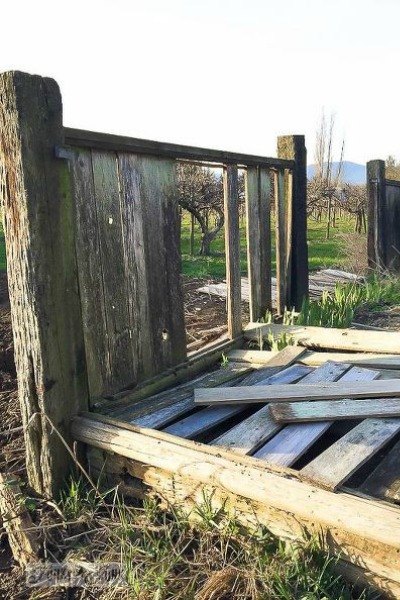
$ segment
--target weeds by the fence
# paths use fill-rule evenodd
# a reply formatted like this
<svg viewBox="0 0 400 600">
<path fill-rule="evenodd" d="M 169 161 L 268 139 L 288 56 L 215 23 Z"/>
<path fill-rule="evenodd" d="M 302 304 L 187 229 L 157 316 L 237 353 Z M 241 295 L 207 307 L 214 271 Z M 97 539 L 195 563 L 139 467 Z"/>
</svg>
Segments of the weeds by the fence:
<svg viewBox="0 0 400 600">
<path fill-rule="evenodd" d="M 158 599 L 197 600 L 267 600 L 301 598 L 305 599 L 348 600 L 355 597 L 350 585 L 334 572 L 337 559 L 326 554 L 315 539 L 294 545 L 280 541 L 261 525 L 252 531 L 245 529 L 222 509 L 214 508 L 211 499 L 207 498 L 192 510 L 195 521 L 179 510 L 163 510 L 156 499 L 150 498 L 139 506 L 125 504 L 114 489 L 99 498 L 99 493 L 73 481 L 56 508 L 54 519 L 60 521 L 60 528 L 48 527 L 49 522 L 41 523 L 47 532 L 46 541 L 47 551 L 58 560 L 78 561 L 84 564 L 101 561 L 121 564 L 128 584 L 125 589 L 101 589 L 96 592 L 96 600 L 103 600 L 136 598 L 142 600 Z M 366 600 L 376 597 L 366 591 L 357 597 Z"/>
</svg>

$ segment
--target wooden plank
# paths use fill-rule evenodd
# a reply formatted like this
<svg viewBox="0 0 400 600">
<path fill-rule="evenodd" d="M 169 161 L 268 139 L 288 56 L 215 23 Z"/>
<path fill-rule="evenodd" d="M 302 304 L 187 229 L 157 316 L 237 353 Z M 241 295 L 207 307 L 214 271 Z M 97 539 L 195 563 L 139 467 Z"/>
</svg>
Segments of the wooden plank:
<svg viewBox="0 0 400 600">
<path fill-rule="evenodd" d="M 385 269 L 386 265 L 385 223 L 386 184 L 385 183 L 385 162 L 382 160 L 374 160 L 367 163 L 367 186 L 368 208 L 368 234 L 367 238 L 368 256 L 368 263 L 369 267 L 375 270 Z"/>
<path fill-rule="evenodd" d="M 240 337 L 233 340 L 227 340 L 221 343 L 217 343 L 206 351 L 197 353 L 189 358 L 184 363 L 168 369 L 137 386 L 134 390 L 127 390 L 114 394 L 110 397 L 103 398 L 94 404 L 97 411 L 105 414 L 114 413 L 130 406 L 136 402 L 162 392 L 174 386 L 190 380 L 202 373 L 208 368 L 216 366 L 222 358 L 225 352 L 236 346 L 241 345 L 242 341 Z M 231 366 L 244 367 L 251 369 L 250 365 L 233 365 Z"/>
<path fill-rule="evenodd" d="M 120 196 L 123 248 L 125 278 L 128 291 L 127 295 L 131 336 L 130 340 L 134 359 L 132 366 L 135 370 L 135 381 L 140 382 L 154 374 L 154 366 L 152 358 L 154 354 L 154 340 L 152 336 L 150 317 L 150 305 L 148 273 L 145 249 L 145 216 L 143 212 L 144 204 L 141 197 L 141 174 L 137 167 L 137 160 L 134 155 L 121 153 L 117 157 L 120 188 Z"/>
<path fill-rule="evenodd" d="M 38 530 L 35 526 L 25 504 L 25 499 L 23 495 L 18 481 L 14 476 L 0 473 L 0 513 L 2 525 L 7 534 L 10 547 L 14 558 L 20 566 L 25 567 L 31 562 L 38 562 L 40 558 L 40 554 L 41 548 L 38 537 Z"/>
<path fill-rule="evenodd" d="M 268 172 L 255 168 L 248 168 L 246 172 L 246 212 L 248 273 L 250 293 L 249 303 L 250 307 L 250 320 L 256 321 L 263 317 L 268 309 L 272 309 L 271 300 L 271 242 L 270 219 L 270 180 Z"/>
<path fill-rule="evenodd" d="M 309 287 L 308 278 L 308 255 L 307 232 L 307 153 L 304 136 L 299 135 L 278 136 L 277 145 L 277 152 L 279 158 L 293 159 L 295 163 L 292 173 L 293 181 L 293 191 L 289 198 L 291 204 L 290 217 L 291 221 L 290 228 L 290 288 L 289 305 L 294 306 L 297 310 L 301 309 L 304 298 L 308 296 Z"/>
<path fill-rule="evenodd" d="M 294 168 L 294 161 L 279 158 L 258 156 L 221 150 L 209 149 L 155 141 L 97 132 L 68 128 L 64 128 L 67 144 L 74 146 L 121 152 L 129 152 L 175 159 L 180 158 L 192 160 L 216 162 L 222 165 L 230 163 L 242 165 L 257 166 L 261 165 L 267 168 Z"/>
<path fill-rule="evenodd" d="M 400 370 L 400 355 L 391 354 L 355 353 L 345 352 L 341 353 L 337 352 L 318 352 L 309 350 L 299 359 L 302 364 L 315 367 L 323 365 L 326 361 L 340 362 L 367 367 L 373 369 L 387 369 Z M 277 351 L 244 350 L 238 349 L 230 351 L 227 356 L 230 361 L 241 362 L 253 364 L 266 364 Z"/>
<path fill-rule="evenodd" d="M 340 329 L 302 326 L 266 325 L 260 323 L 249 323 L 244 330 L 245 339 L 250 340 L 259 341 L 260 335 L 263 336 L 273 335 L 277 337 L 282 334 L 285 333 L 300 345 L 309 348 L 340 350 L 345 350 L 359 352 L 371 352 L 383 354 L 400 354 L 400 350 L 399 337 L 397 332 L 387 332 L 361 331 L 349 329 Z"/>
<path fill-rule="evenodd" d="M 145 251 L 147 275 L 147 284 L 151 329 L 150 339 L 152 344 L 151 366 L 153 374 L 162 373 L 165 369 L 178 365 L 186 359 L 186 347 L 183 298 L 180 276 L 181 267 L 180 254 L 180 229 L 176 190 L 176 162 L 138 155 L 135 160 L 136 170 L 139 178 L 140 194 L 140 203 L 146 208 L 144 224 L 145 234 Z"/>
<path fill-rule="evenodd" d="M 164 431 L 187 438 L 194 437 L 212 428 L 246 409 L 246 407 L 239 405 L 233 406 L 208 407 L 177 422 L 164 429 Z M 274 375 L 269 375 L 267 369 L 261 369 L 247 376 L 239 382 L 239 385 L 248 385 L 250 380 L 252 385 L 268 385 L 280 382 L 291 383 L 297 381 L 310 371 L 307 367 L 296 365 L 283 370 Z"/>
<path fill-rule="evenodd" d="M 154 396 L 135 403 L 132 407 L 126 409 L 122 412 L 116 413 L 112 415 L 143 427 L 161 428 L 180 416 L 186 412 L 195 408 L 193 400 L 193 389 L 195 385 L 208 386 L 212 387 L 222 385 L 243 377 L 249 370 L 230 367 L 207 373 L 190 382 L 174 388 L 165 391 Z"/>
<path fill-rule="evenodd" d="M 103 282 L 102 263 L 100 253 L 99 230 L 97 216 L 96 200 L 93 177 L 92 160 L 90 151 L 79 148 L 72 163 L 72 173 L 76 212 L 76 243 L 77 269 L 79 280 L 79 291 L 82 310 L 82 316 L 84 332 L 86 361 L 90 394 L 93 404 L 97 398 L 111 391 L 112 387 L 111 364 L 108 341 Z"/>
<path fill-rule="evenodd" d="M 370 399 L 325 401 L 273 404 L 269 404 L 271 413 L 275 421 L 279 423 L 293 423 L 344 420 L 373 418 L 396 417 L 400 417 L 400 399 L 386 398 L 381 398 L 376 400 Z"/>
<path fill-rule="evenodd" d="M 227 165 L 224 169 L 224 202 L 225 224 L 225 245 L 226 267 L 227 295 L 227 311 L 228 333 L 229 337 L 233 338 L 240 334 L 242 330 L 241 313 L 241 291 L 240 268 L 240 241 L 239 218 L 238 177 L 238 170 L 236 165 Z"/>
<path fill-rule="evenodd" d="M 250 454 L 253 452 L 276 432 L 277 426 L 270 417 L 268 407 L 264 407 L 229 430 L 216 438 L 210 444 L 227 448 L 239 454 Z M 262 385 L 280 383 L 293 384 L 306 376 L 311 372 L 309 368 L 299 365 L 294 365 L 277 374 L 264 381 L 261 382 Z M 235 405 L 223 407 L 233 409 L 239 406 L 243 409 L 243 405 Z M 206 410 L 214 410 L 221 407 L 210 407 Z"/>
<path fill-rule="evenodd" d="M 276 260 L 276 306 L 278 314 L 282 314 L 287 306 L 287 288 L 288 276 L 286 258 L 287 243 L 286 232 L 287 218 L 285 208 L 285 199 L 284 172 L 281 170 L 274 172 L 275 217 Z"/>
<path fill-rule="evenodd" d="M 290 367 L 301 354 L 301 349 L 292 346 L 284 349 L 271 359 L 270 366 L 265 367 L 247 375 L 239 381 L 239 385 L 254 385 L 278 383 L 279 382 L 286 383 L 299 380 L 307 371 L 302 367 L 298 367 L 292 370 Z M 208 407 L 173 424 L 163 430 L 183 437 L 194 437 L 200 434 L 244 410 L 246 407 L 235 405 L 237 406 L 213 407 Z M 192 408 L 193 406 L 193 396 L 191 396 Z M 284 370 L 281 370 L 285 367 L 289 367 Z"/>
<path fill-rule="evenodd" d="M 275 437 L 262 447 L 257 455 L 258 458 L 262 458 L 272 464 L 283 466 L 291 466 L 317 441 L 330 426 L 331 422 L 324 422 L 293 425 L 289 425 L 283 428 Z M 340 381 L 346 384 L 359 381 L 370 381 L 377 377 L 378 372 L 368 370 L 356 367 L 353 367 L 341 376 Z"/>
<path fill-rule="evenodd" d="M 195 404 L 220 404 L 280 402 L 302 402 L 310 400 L 366 398 L 400 397 L 400 381 L 396 379 L 390 380 L 367 381 L 354 379 L 350 380 L 326 383 L 322 382 L 317 385 L 300 383 L 294 388 L 289 388 L 284 385 L 276 385 L 272 387 L 261 387 L 243 386 L 239 388 L 227 388 L 219 390 L 201 389 L 195 390 Z M 357 371 L 362 372 L 362 368 L 354 367 Z M 379 372 L 375 372 L 375 377 L 379 376 Z"/>
<path fill-rule="evenodd" d="M 105 152 L 92 152 L 92 162 L 99 232 L 101 262 L 107 330 L 108 352 L 110 363 L 111 378 L 110 385 L 112 391 L 117 391 L 125 387 L 136 383 L 137 359 L 134 355 L 131 341 L 132 333 L 128 301 L 130 291 L 127 284 L 125 269 L 124 247 L 121 222 L 120 189 L 117 159 L 115 153 Z"/>
<path fill-rule="evenodd" d="M 319 532 L 322 542 L 344 559 L 362 564 L 377 576 L 399 580 L 399 539 L 400 513 L 397 508 L 344 493 L 338 495 L 303 481 L 297 480 L 293 473 L 274 473 L 260 462 L 251 458 L 238 456 L 221 448 L 214 448 L 151 430 L 143 430 L 124 424 L 100 417 L 80 416 L 73 419 L 72 432 L 76 439 L 95 447 L 127 457 L 126 470 L 134 476 L 144 480 L 151 475 L 170 473 L 171 489 L 181 489 L 181 481 L 189 484 L 201 494 L 207 489 L 207 497 L 221 499 L 221 504 L 241 512 L 244 517 L 255 513 L 259 521 L 263 509 L 263 523 L 279 536 L 301 539 L 305 531 L 311 534 Z M 166 498 L 177 505 L 173 495 L 166 494 Z"/>
<path fill-rule="evenodd" d="M 0 74 L 0 184 L 7 255 L 7 265 L 19 396 L 23 421 L 28 475 L 30 484 L 37 492 L 56 497 L 71 464 L 71 457 L 66 446 L 54 432 L 55 427 L 67 443 L 71 443 L 69 424 L 71 415 L 88 408 L 89 394 L 84 356 L 85 352 L 75 248 L 75 207 L 70 175 L 67 163 L 55 157 L 53 147 L 63 145 L 62 104 L 59 88 L 54 80 L 17 72 Z"/>
<path fill-rule="evenodd" d="M 400 503 L 400 440 L 395 445 L 386 455 L 376 468 L 370 474 L 360 487 L 360 491 L 375 497 L 384 499 L 393 502 Z"/>
<path fill-rule="evenodd" d="M 400 430 L 400 419 L 366 419 L 313 460 L 301 470 L 301 474 L 326 488 L 334 490 L 348 478 L 372 456 L 393 438 Z"/>
</svg>

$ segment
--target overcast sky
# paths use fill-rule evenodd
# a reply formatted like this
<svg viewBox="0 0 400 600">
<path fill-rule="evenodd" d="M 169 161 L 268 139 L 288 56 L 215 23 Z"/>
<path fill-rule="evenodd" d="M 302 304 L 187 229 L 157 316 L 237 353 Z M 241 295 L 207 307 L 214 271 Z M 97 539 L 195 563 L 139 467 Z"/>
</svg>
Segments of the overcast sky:
<svg viewBox="0 0 400 600">
<path fill-rule="evenodd" d="M 288 133 L 305 133 L 309 153 L 309 163 L 313 162 L 315 133 L 323 111 L 336 114 L 336 135 L 338 144 L 343 136 L 346 144 L 345 159 L 360 162 L 393 154 L 400 159 L 400 117 L 398 75 L 400 60 L 400 0 L 208 0 L 70 0 L 63 2 L 44 0 L 6 0 L 1 3 L 0 71 L 16 69 L 53 77 L 59 82 L 63 97 L 65 126 L 116 133 L 152 139 L 266 155 L 275 155 L 276 135 Z"/>
</svg>

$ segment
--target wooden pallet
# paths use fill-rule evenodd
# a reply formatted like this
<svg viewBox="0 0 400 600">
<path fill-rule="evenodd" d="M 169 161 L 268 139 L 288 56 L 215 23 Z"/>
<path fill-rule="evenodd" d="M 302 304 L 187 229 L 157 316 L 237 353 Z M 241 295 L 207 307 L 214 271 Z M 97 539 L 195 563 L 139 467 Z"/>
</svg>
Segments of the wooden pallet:
<svg viewBox="0 0 400 600">
<path fill-rule="evenodd" d="M 139 495 L 149 488 L 156 490 L 165 500 L 189 509 L 207 493 L 211 494 L 213 503 L 228 506 L 243 522 L 264 523 L 281 537 L 300 537 L 305 529 L 323 534 L 323 539 L 332 551 L 339 551 L 348 576 L 364 582 L 374 583 L 393 597 L 400 596 L 400 511 L 398 507 L 400 483 L 400 419 L 368 419 L 353 421 L 279 424 L 272 418 L 267 404 L 200 406 L 194 404 L 194 389 L 200 387 L 252 386 L 282 384 L 340 382 L 345 383 L 374 381 L 384 377 L 386 371 L 352 364 L 350 353 L 348 362 L 328 361 L 317 367 L 301 363 L 302 359 L 309 361 L 309 351 L 294 347 L 270 357 L 268 365 L 253 369 L 254 362 L 230 362 L 226 366 L 146 399 L 109 412 L 107 416 L 90 414 L 75 418 L 73 426 L 74 438 L 90 444 L 89 458 L 93 474 L 106 476 L 109 484 L 119 483 L 130 493 Z M 400 379 L 400 368 L 389 372 Z M 376 365 L 385 358 L 374 356 Z"/>
</svg>

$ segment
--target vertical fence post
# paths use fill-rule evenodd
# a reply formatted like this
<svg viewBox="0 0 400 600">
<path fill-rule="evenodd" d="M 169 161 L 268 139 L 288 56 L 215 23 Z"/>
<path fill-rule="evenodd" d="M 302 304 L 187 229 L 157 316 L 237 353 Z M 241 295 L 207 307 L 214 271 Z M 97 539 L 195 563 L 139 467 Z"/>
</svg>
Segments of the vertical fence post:
<svg viewBox="0 0 400 600">
<path fill-rule="evenodd" d="M 257 167 L 247 167 L 245 182 L 246 202 L 247 253 L 248 263 L 248 273 L 250 293 L 249 303 L 250 307 L 250 321 L 254 322 L 265 316 L 266 311 L 271 309 L 271 242 L 270 219 L 270 178 L 267 170 Z"/>
<path fill-rule="evenodd" d="M 55 80 L 18 72 L 8 72 L 0 75 L 0 185 L 4 215 L 8 275 L 19 394 L 25 435 L 27 466 L 30 484 L 40 493 L 56 494 L 67 474 L 71 463 L 70 455 L 51 425 L 70 443 L 69 419 L 80 410 L 88 409 L 88 398 L 82 324 L 77 279 L 74 238 L 74 209 L 67 161 L 55 158 L 55 146 L 63 144 L 62 108 L 60 92 Z"/>
<path fill-rule="evenodd" d="M 288 199 L 290 206 L 288 213 L 290 220 L 290 235 L 287 241 L 287 248 L 290 248 L 290 284 L 287 288 L 289 295 L 286 302 L 287 306 L 300 309 L 304 298 L 308 296 L 309 289 L 308 274 L 307 218 L 307 153 L 305 145 L 305 139 L 303 135 L 278 136 L 277 147 L 277 153 L 279 158 L 294 160 L 296 165 L 293 170 L 291 186 L 286 186 L 287 192 L 292 197 Z M 292 186 L 292 193 L 289 192 Z"/>
<path fill-rule="evenodd" d="M 385 170 L 385 162 L 382 160 L 372 160 L 367 163 L 367 191 L 368 213 L 368 264 L 370 268 L 380 271 L 385 269 L 386 265 L 385 240 L 385 217 L 386 195 Z"/>
<path fill-rule="evenodd" d="M 226 265 L 227 295 L 228 335 L 232 339 L 239 335 L 242 331 L 241 312 L 241 285 L 240 262 L 240 242 L 239 219 L 238 175 L 238 169 L 236 165 L 226 165 L 224 168 L 224 202 L 225 224 L 225 243 Z"/>
</svg>

